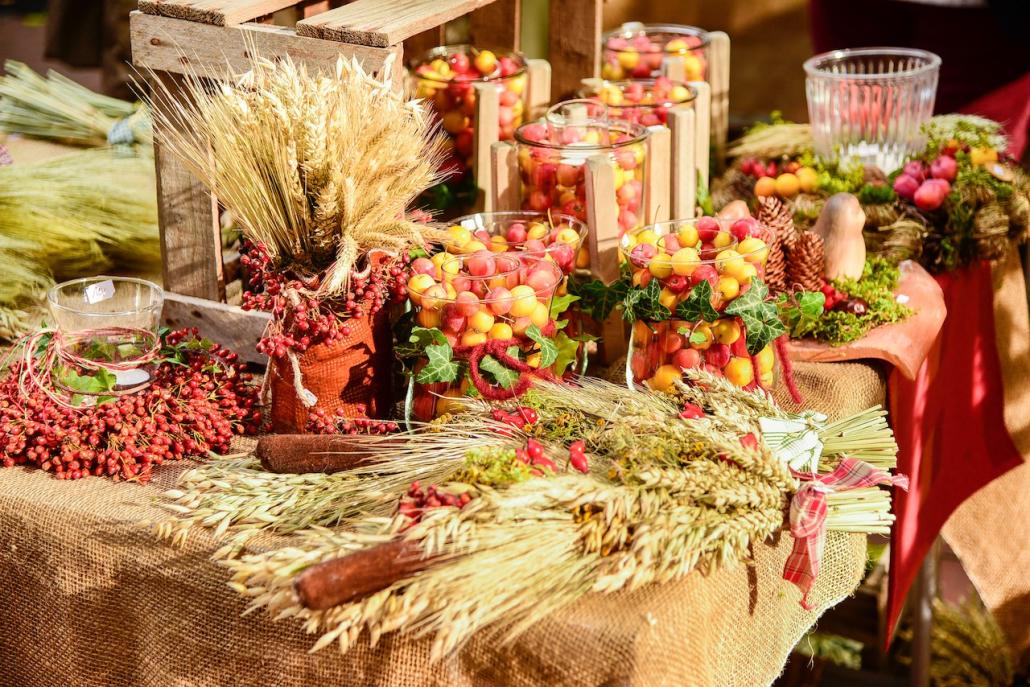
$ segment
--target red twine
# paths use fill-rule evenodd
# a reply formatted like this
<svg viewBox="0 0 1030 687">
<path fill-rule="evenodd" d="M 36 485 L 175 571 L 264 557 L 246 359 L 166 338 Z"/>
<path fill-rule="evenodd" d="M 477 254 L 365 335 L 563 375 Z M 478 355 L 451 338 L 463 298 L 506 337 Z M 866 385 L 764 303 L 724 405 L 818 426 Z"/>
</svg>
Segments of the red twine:
<svg viewBox="0 0 1030 687">
<path fill-rule="evenodd" d="M 494 339 L 474 346 L 456 346 L 453 353 L 468 356 L 469 374 L 474 386 L 484 399 L 493 401 L 508 400 L 522 395 L 532 385 L 532 376 L 554 381 L 554 376 L 549 370 L 533 368 L 523 361 L 508 354 L 507 348 L 518 343 L 515 339 L 499 340 Z M 506 367 L 519 373 L 518 380 L 508 388 L 490 385 L 483 377 L 479 365 L 485 355 L 490 355 Z"/>
</svg>

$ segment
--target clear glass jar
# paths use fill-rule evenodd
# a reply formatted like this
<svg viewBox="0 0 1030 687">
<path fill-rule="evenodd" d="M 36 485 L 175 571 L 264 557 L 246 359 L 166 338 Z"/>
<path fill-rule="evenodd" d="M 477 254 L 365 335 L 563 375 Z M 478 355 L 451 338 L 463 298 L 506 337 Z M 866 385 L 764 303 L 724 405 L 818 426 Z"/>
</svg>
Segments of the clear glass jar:
<svg viewBox="0 0 1030 687">
<path fill-rule="evenodd" d="M 747 387 L 756 382 L 771 388 L 773 351 L 771 343 L 752 360 L 746 348 L 747 332 L 740 318 L 722 315 L 728 305 L 752 287 L 753 280 L 763 278 L 768 249 L 761 236 L 764 230 L 754 219 L 743 222 L 704 217 L 694 220 L 676 220 L 648 226 L 624 236 L 620 248 L 629 267 L 633 287 L 647 287 L 655 279 L 662 286 L 659 302 L 669 310 L 670 317 L 660 321 L 634 321 L 627 359 L 626 375 L 629 386 L 644 384 L 658 390 L 668 390 L 687 368 L 703 367 L 712 373 L 722 375 L 738 386 Z M 684 318 L 679 308 L 703 282 L 710 286 L 709 304 L 719 316 L 712 321 Z"/>
<path fill-rule="evenodd" d="M 452 399 L 476 393 L 484 396 L 494 391 L 502 393 L 516 383 L 511 379 L 502 379 L 495 363 L 499 363 L 518 377 L 529 375 L 560 376 L 569 372 L 576 352 L 563 351 L 542 370 L 543 358 L 540 337 L 553 341 L 558 331 L 551 317 L 552 300 L 563 278 L 561 270 L 553 260 L 533 256 L 524 252 L 507 252 L 491 255 L 479 253 L 451 258 L 440 265 L 441 280 L 416 271 L 407 284 L 416 326 L 436 331 L 432 335 L 439 345 L 445 343 L 451 350 L 451 359 L 458 362 L 458 373 L 451 381 L 419 382 L 419 376 L 430 362 L 426 357 L 415 362 L 406 405 L 406 419 L 427 421 L 459 408 Z M 516 358 L 522 370 L 504 364 L 503 354 Z M 482 363 L 486 354 L 493 357 L 489 367 Z"/>
<path fill-rule="evenodd" d="M 439 186 L 427 192 L 426 205 L 455 214 L 466 212 L 475 203 L 476 189 L 472 173 L 474 146 L 476 92 L 474 84 L 487 82 L 495 84 L 499 93 L 498 123 L 500 140 L 512 140 L 515 130 L 524 121 L 527 74 L 525 58 L 518 52 L 481 50 L 469 45 L 449 45 L 430 49 L 411 65 L 415 96 L 430 103 L 451 143 L 450 153 L 442 164 L 447 177 Z"/>
<path fill-rule="evenodd" d="M 580 92 L 581 97 L 595 99 L 607 106 L 609 117 L 614 120 L 623 121 L 646 127 L 667 124 L 668 114 L 673 108 L 686 107 L 697 97 L 697 91 L 684 82 L 674 81 L 661 76 L 655 79 L 642 79 L 615 81 L 603 81 L 590 88 L 585 88 Z"/>
<path fill-rule="evenodd" d="M 804 63 L 808 108 L 816 153 L 825 159 L 854 159 L 865 165 L 875 165 L 887 173 L 899 168 L 910 155 L 922 149 L 924 142 L 920 127 L 932 116 L 941 58 L 927 51 L 904 48 L 860 48 L 834 51 L 812 57 Z"/>
<path fill-rule="evenodd" d="M 464 240 L 466 230 L 471 240 L 463 245 L 448 244 L 447 250 L 455 254 L 462 254 L 482 250 L 481 245 L 492 253 L 513 252 L 526 252 L 536 257 L 548 257 L 556 262 L 566 277 L 576 269 L 589 267 L 589 253 L 586 246 L 587 226 L 583 220 L 570 215 L 527 211 L 505 211 L 470 214 L 456 219 L 449 232 Z"/>
<path fill-rule="evenodd" d="M 676 60 L 682 63 L 684 79 L 688 81 L 706 81 L 708 76 L 710 38 L 705 30 L 691 26 L 667 24 L 646 24 L 638 22 L 629 22 L 612 31 L 605 33 L 602 39 L 602 79 L 611 80 L 654 78 L 662 75 L 662 61 Z"/>
<path fill-rule="evenodd" d="M 593 100 L 579 99 L 558 104 L 548 111 L 545 121 L 524 125 L 517 130 L 515 136 L 521 184 L 523 209 L 538 212 L 556 211 L 586 221 L 586 160 L 601 154 L 609 161 L 614 171 L 615 198 L 611 199 L 616 205 L 620 235 L 643 224 L 644 186 L 646 167 L 645 128 L 635 124 L 609 120 L 606 106 Z"/>
</svg>

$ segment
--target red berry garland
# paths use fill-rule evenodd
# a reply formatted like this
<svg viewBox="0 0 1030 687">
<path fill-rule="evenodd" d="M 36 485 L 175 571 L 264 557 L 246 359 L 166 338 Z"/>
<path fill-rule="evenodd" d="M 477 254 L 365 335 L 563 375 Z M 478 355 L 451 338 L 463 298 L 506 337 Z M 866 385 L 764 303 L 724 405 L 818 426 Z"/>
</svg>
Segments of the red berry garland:
<svg viewBox="0 0 1030 687">
<path fill-rule="evenodd" d="M 146 389 L 93 407 L 73 408 L 57 404 L 41 389 L 30 385 L 27 397 L 18 388 L 23 364 L 20 359 L 11 365 L 0 383 L 0 452 L 4 466 L 35 465 L 61 479 L 76 479 L 90 475 L 148 482 L 153 468 L 165 461 L 227 452 L 234 434 L 256 433 L 260 427 L 259 391 L 236 354 L 212 344 L 198 342 L 195 329 L 177 331 L 165 336 L 162 361 L 158 363 L 152 382 Z"/>
</svg>

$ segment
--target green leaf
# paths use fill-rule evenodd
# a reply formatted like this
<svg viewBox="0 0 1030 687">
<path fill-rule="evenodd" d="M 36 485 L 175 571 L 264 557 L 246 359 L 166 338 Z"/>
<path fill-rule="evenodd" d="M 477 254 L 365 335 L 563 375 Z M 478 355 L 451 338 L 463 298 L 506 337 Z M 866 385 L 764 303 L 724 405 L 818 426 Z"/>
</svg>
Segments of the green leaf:
<svg viewBox="0 0 1030 687">
<path fill-rule="evenodd" d="M 803 317 L 810 319 L 816 319 L 822 315 L 825 304 L 825 295 L 821 292 L 803 292 L 798 298 L 799 309 Z"/>
<path fill-rule="evenodd" d="M 568 367 L 576 362 L 580 344 L 576 339 L 571 338 L 563 332 L 559 332 L 555 338 L 555 343 L 557 350 L 557 357 L 554 366 L 554 372 L 556 376 L 560 377 L 564 374 Z"/>
<path fill-rule="evenodd" d="M 494 382 L 505 389 L 509 389 L 518 381 L 520 374 L 516 371 L 510 369 L 506 367 L 496 359 L 489 355 L 485 355 L 479 363 L 480 370 L 487 373 L 492 377 Z"/>
<path fill-rule="evenodd" d="M 416 382 L 422 384 L 429 384 L 439 382 L 453 382 L 458 376 L 459 364 L 452 359 L 453 351 L 447 343 L 427 345 L 424 350 L 425 355 L 428 359 L 428 363 L 416 376 Z"/>
<path fill-rule="evenodd" d="M 612 311 L 625 297 L 629 286 L 628 282 L 620 279 L 609 286 L 597 279 L 589 280 L 572 277 L 568 283 L 569 293 L 575 295 L 580 298 L 579 309 L 599 322 L 603 321 L 608 318 Z"/>
<path fill-rule="evenodd" d="M 579 296 L 568 294 L 553 297 L 551 301 L 549 316 L 551 320 L 557 320 L 559 316 L 568 310 L 572 303 L 580 300 Z"/>
<path fill-rule="evenodd" d="M 446 344 L 447 340 L 443 332 L 435 328 L 427 328 L 418 326 L 414 326 L 411 330 L 405 343 L 398 342 L 395 348 L 396 355 L 402 358 L 419 357 L 423 356 L 426 348 L 431 345 L 438 344 Z"/>
<path fill-rule="evenodd" d="M 541 330 L 535 325 L 531 325 L 526 331 L 526 336 L 540 346 L 541 360 L 540 367 L 541 369 L 549 367 L 554 363 L 558 355 L 558 351 L 554 341 L 543 336 Z"/>
<path fill-rule="evenodd" d="M 629 289 L 623 301 L 624 313 L 624 318 L 629 321 L 637 320 L 652 321 L 663 321 L 669 319 L 672 314 L 670 310 L 660 303 L 662 289 L 661 285 L 657 279 L 652 279 L 645 288 L 634 287 Z"/>
<path fill-rule="evenodd" d="M 785 332 L 786 328 L 779 318 L 776 305 L 767 300 L 768 289 L 760 280 L 754 279 L 748 291 L 735 299 L 725 308 L 725 314 L 741 317 L 746 329 L 747 349 L 749 354 L 755 355 L 773 340 Z"/>
<path fill-rule="evenodd" d="M 712 305 L 713 290 L 709 281 L 702 281 L 693 286 L 687 298 L 679 304 L 676 311 L 677 317 L 690 322 L 703 321 L 712 323 L 719 318 L 719 314 Z"/>
<path fill-rule="evenodd" d="M 689 343 L 696 345 L 703 345 L 709 341 L 708 337 L 701 331 L 692 331 L 689 336 Z"/>
</svg>

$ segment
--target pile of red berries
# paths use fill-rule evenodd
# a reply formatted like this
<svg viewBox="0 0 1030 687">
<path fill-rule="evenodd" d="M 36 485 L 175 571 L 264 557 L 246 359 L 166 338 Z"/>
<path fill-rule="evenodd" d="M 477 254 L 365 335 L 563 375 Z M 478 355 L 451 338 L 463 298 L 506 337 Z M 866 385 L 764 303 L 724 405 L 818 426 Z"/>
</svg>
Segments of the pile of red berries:
<svg viewBox="0 0 1030 687">
<path fill-rule="evenodd" d="M 571 467 L 582 473 L 589 473 L 589 464 L 585 454 L 585 442 L 582 440 L 573 441 L 569 446 L 569 459 Z"/>
<path fill-rule="evenodd" d="M 306 432 L 315 434 L 374 435 L 381 435 L 396 432 L 400 429 L 397 422 L 357 417 L 348 417 L 345 409 L 341 407 L 334 412 L 328 412 L 322 408 L 317 408 L 311 411 L 305 428 Z M 358 404 L 356 410 L 359 414 L 365 412 L 362 405 Z"/>
<path fill-rule="evenodd" d="M 472 496 L 467 492 L 455 494 L 439 490 L 433 485 L 424 490 L 418 481 L 414 481 L 410 486 L 405 496 L 401 498 L 398 507 L 398 513 L 409 517 L 412 525 L 420 521 L 427 510 L 434 508 L 447 507 L 462 509 L 472 500 Z"/>
<path fill-rule="evenodd" d="M 0 385 L 0 455 L 4 466 L 35 465 L 61 479 L 76 479 L 90 475 L 111 477 L 114 481 L 133 479 L 146 484 L 154 467 L 166 461 L 228 452 L 234 434 L 256 433 L 260 427 L 259 390 L 235 353 L 198 339 L 196 329 L 176 331 L 166 336 L 152 383 L 142 391 L 90 407 L 74 408 L 58 404 L 41 389 L 30 385 L 27 396 L 18 387 L 23 364 L 20 360 L 11 365 Z"/>
</svg>

